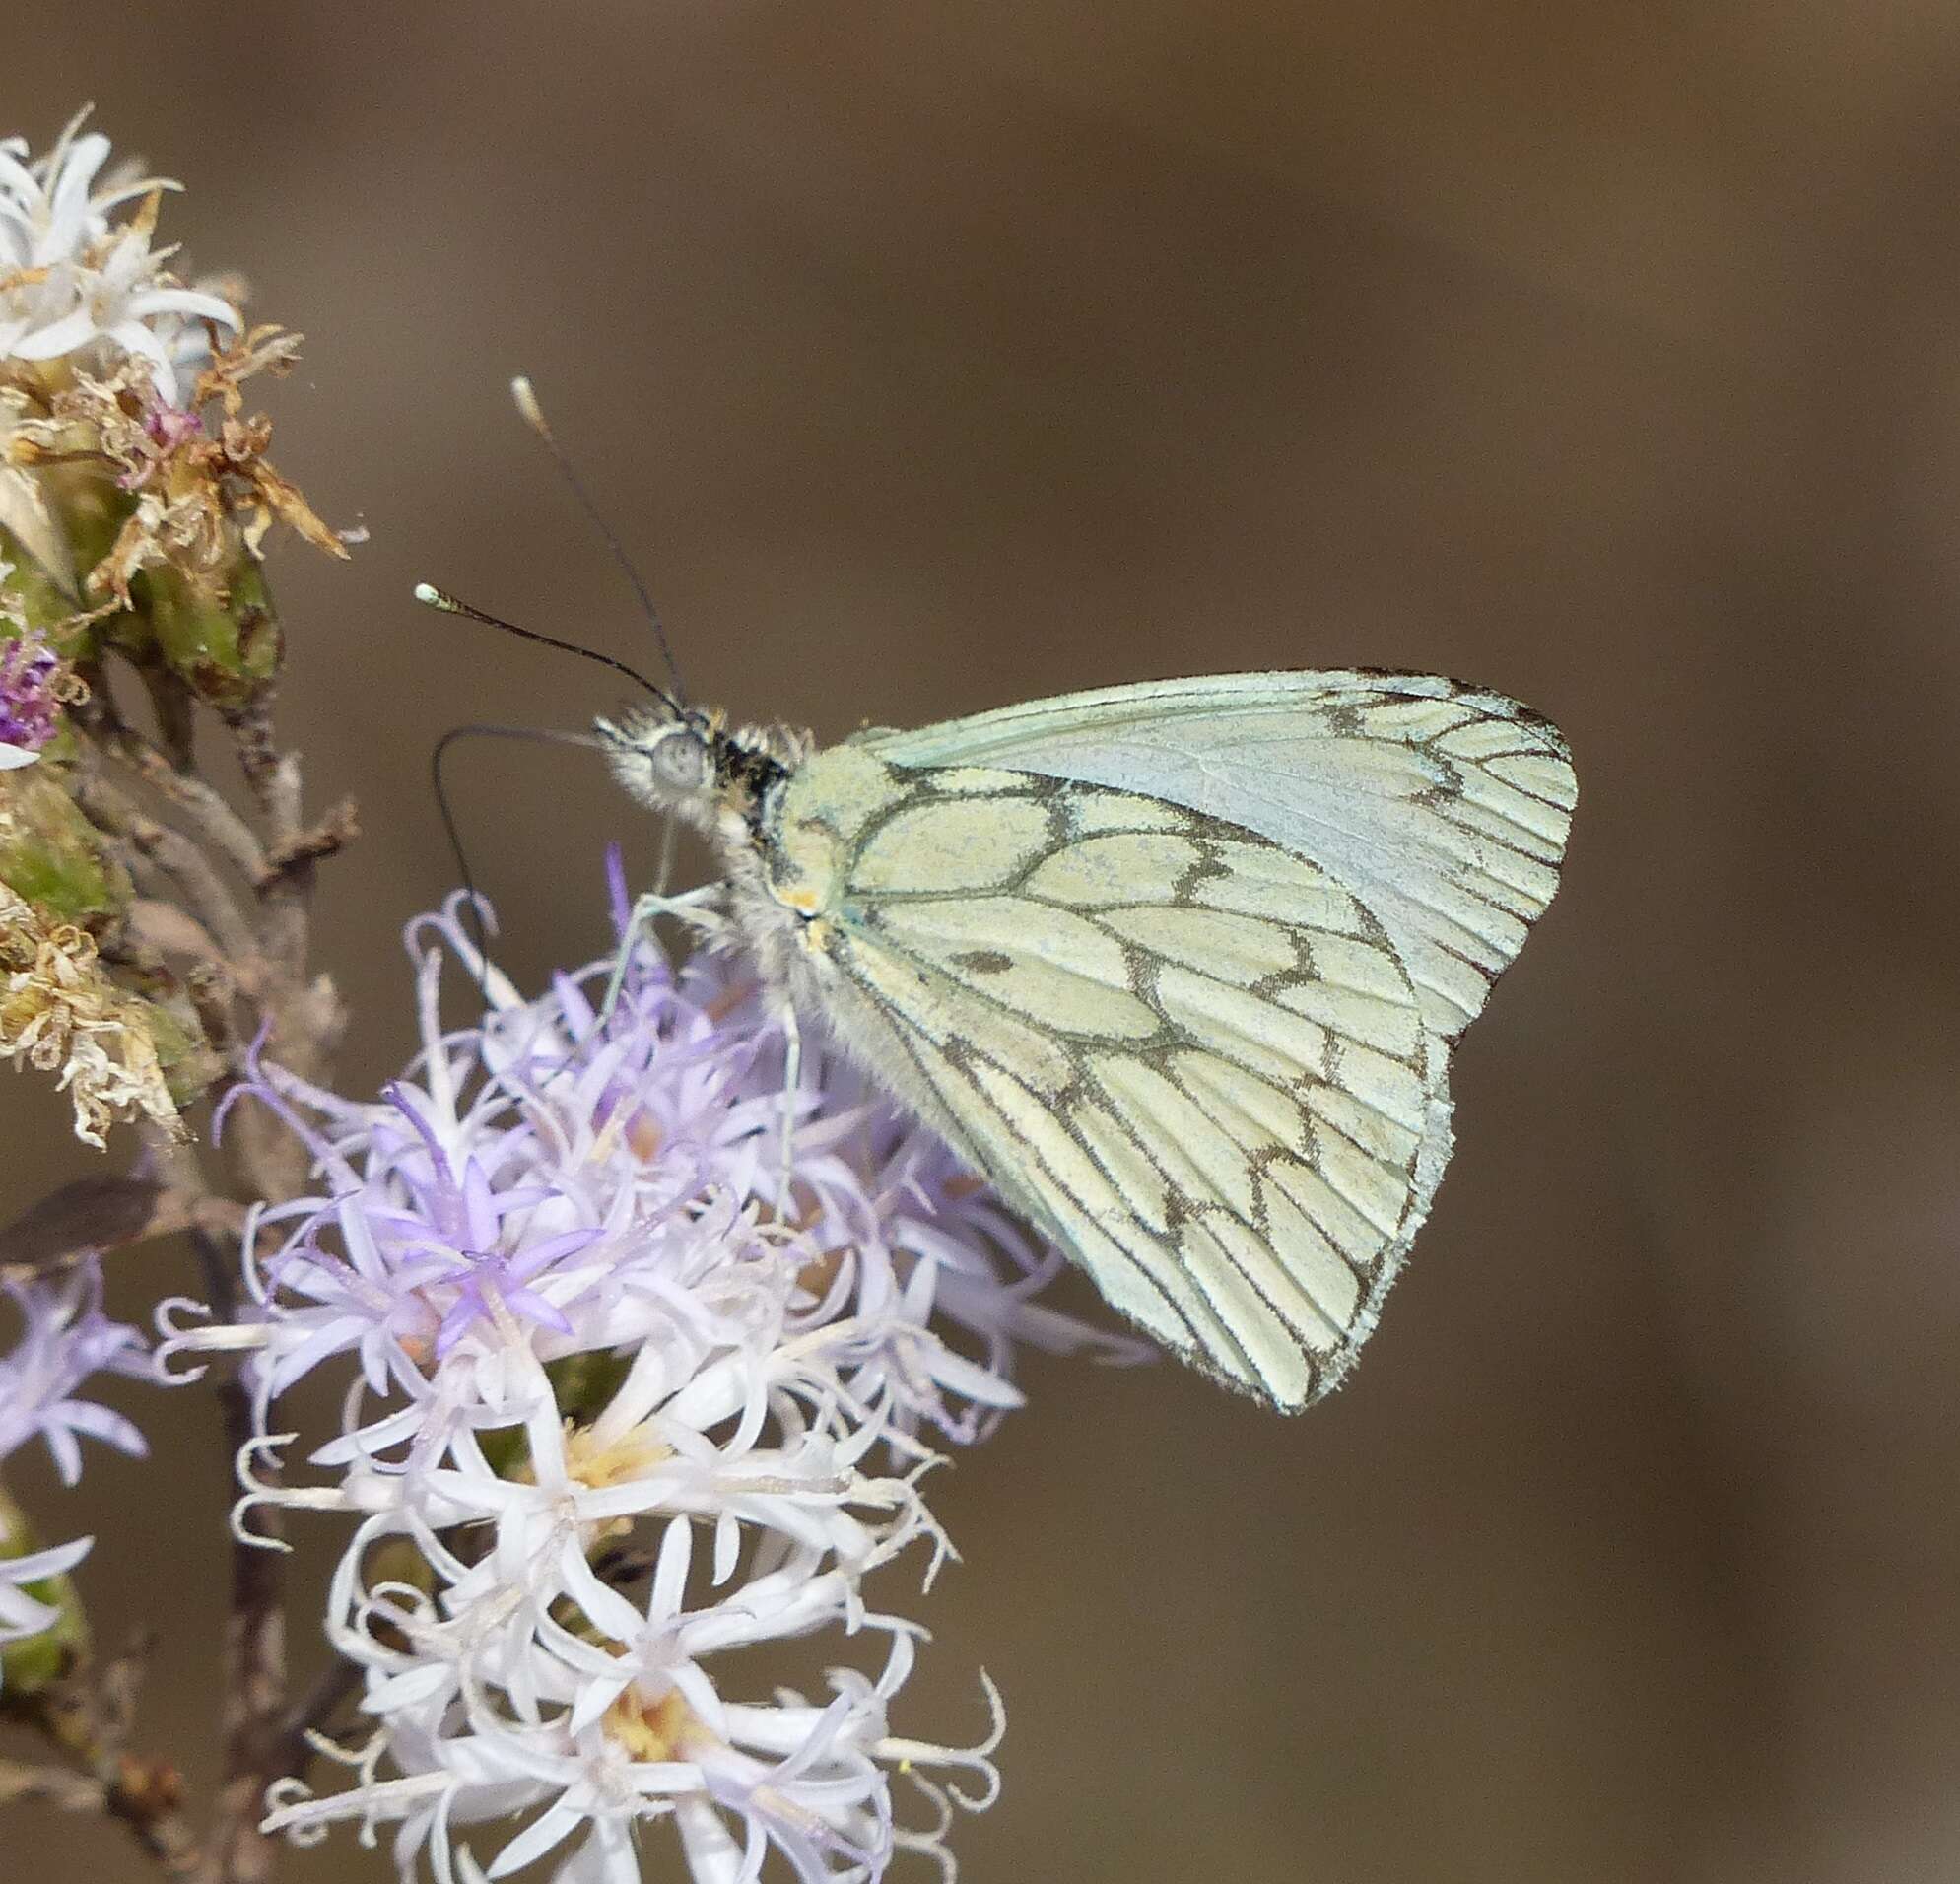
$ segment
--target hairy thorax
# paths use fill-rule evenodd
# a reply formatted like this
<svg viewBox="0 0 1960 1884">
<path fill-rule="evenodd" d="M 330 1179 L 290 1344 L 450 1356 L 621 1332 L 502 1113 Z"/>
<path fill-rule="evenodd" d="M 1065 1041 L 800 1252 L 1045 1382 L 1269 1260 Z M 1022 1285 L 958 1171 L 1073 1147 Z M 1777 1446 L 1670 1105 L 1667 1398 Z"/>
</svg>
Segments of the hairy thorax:
<svg viewBox="0 0 1960 1884">
<path fill-rule="evenodd" d="M 730 887 L 731 912 L 771 982 L 798 1003 L 813 979 L 825 979 L 829 955 L 838 942 L 837 924 L 847 890 L 851 859 L 865 825 L 905 792 L 888 765 L 847 744 L 813 754 L 769 788 L 748 816 L 725 815 L 716 839 Z"/>
</svg>

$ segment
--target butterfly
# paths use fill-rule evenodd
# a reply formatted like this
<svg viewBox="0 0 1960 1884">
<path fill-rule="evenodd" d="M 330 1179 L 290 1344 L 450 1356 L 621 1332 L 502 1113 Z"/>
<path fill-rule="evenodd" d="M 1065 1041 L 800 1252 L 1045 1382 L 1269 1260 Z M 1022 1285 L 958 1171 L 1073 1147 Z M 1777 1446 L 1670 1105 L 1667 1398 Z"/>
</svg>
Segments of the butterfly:
<svg viewBox="0 0 1960 1884">
<path fill-rule="evenodd" d="M 626 791 L 706 836 L 723 873 L 713 896 L 774 996 L 823 1028 L 883 1086 L 912 1107 L 1084 1270 L 1114 1308 L 1201 1370 L 1282 1410 L 1301 1410 L 1341 1382 L 1428 1212 L 1452 1148 L 1449 1053 L 1555 893 L 1577 790 L 1567 746 L 1552 724 L 1507 697 L 1435 676 L 1355 670 L 1255 673 L 1120 686 L 1021 705 L 910 731 L 869 729 L 829 748 L 785 728 L 744 729 L 670 699 L 594 725 Z"/>
</svg>

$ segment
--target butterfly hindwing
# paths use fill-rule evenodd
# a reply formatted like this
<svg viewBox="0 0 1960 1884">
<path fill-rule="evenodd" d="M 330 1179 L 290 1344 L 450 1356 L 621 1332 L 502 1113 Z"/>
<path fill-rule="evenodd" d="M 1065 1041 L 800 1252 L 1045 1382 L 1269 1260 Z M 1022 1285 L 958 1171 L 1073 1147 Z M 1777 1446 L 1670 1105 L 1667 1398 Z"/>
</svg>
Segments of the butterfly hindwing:
<svg viewBox="0 0 1960 1884">
<path fill-rule="evenodd" d="M 822 953 L 835 981 L 827 1004 L 844 1037 L 966 1149 L 999 1187 L 1052 1233 L 1120 1311 L 1228 1380 L 1285 1407 L 1303 1406 L 1340 1379 L 1429 1204 L 1449 1144 L 1444 1053 L 1393 940 L 1366 904 L 1316 863 L 1254 833 L 1151 796 L 989 766 L 893 767 L 874 780 L 860 752 L 827 775 L 828 753 L 811 761 L 789 789 L 789 822 L 806 814 L 841 850 L 844 881 Z"/>
</svg>

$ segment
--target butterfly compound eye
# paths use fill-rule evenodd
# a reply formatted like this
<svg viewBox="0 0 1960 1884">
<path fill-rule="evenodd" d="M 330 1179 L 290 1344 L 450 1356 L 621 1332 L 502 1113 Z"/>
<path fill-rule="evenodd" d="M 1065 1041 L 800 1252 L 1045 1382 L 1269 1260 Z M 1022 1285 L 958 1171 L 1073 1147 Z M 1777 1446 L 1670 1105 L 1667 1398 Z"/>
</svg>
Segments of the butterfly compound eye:
<svg viewBox="0 0 1960 1884">
<path fill-rule="evenodd" d="M 711 758 L 707 743 L 694 728 L 683 725 L 667 731 L 645 749 L 645 759 L 654 780 L 663 787 L 679 793 L 700 790 L 710 782 L 712 770 Z"/>
<path fill-rule="evenodd" d="M 714 757 L 709 740 L 700 728 L 644 709 L 617 721 L 600 718 L 593 723 L 618 783 L 637 801 L 657 811 L 677 811 L 690 815 L 705 805 L 714 778 Z"/>
</svg>

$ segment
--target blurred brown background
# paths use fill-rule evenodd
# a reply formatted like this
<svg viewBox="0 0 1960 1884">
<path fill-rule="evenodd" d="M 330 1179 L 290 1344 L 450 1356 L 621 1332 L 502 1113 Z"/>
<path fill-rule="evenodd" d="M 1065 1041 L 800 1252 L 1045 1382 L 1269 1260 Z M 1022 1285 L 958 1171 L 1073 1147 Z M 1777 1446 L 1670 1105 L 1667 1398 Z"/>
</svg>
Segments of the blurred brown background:
<svg viewBox="0 0 1960 1884">
<path fill-rule="evenodd" d="M 1266 1418 L 1179 1370 L 1033 1369 L 1034 1407 L 940 1484 L 939 1505 L 967 1558 L 922 1606 L 938 1637 L 901 1727 L 959 1740 L 982 1725 L 971 1671 L 983 1661 L 1009 1697 L 1006 1800 L 955 1836 L 973 1881 L 1949 1880 L 1960 1873 L 1960 7 L 1720 0 L 1693 7 L 959 1 L 248 8 L 188 0 L 172 8 L 48 9 L 7 39 L 0 116 L 42 146 L 85 97 L 104 130 L 191 187 L 166 214 L 195 264 L 245 270 L 257 312 L 310 336 L 303 372 L 274 394 L 278 457 L 330 519 L 373 532 L 346 569 L 286 549 L 275 566 L 294 640 L 286 706 L 319 797 L 358 791 L 368 835 L 330 873 L 323 949 L 359 1010 L 346 1075 L 371 1088 L 409 1041 L 399 924 L 451 880 L 423 768 L 434 735 L 466 718 L 574 723 L 615 700 L 602 675 L 411 607 L 425 574 L 521 620 L 645 655 L 633 603 L 507 407 L 507 376 L 528 370 L 662 599 L 695 693 L 839 734 L 865 716 L 905 724 L 1076 686 L 1237 667 L 1376 663 L 1453 672 L 1514 692 L 1559 719 L 1579 755 L 1583 798 L 1566 891 L 1459 1058 L 1459 1155 L 1415 1259 L 1352 1386 L 1299 1423 Z M 105 1614 L 141 1602 L 166 1628 L 147 1740 L 186 1741 L 206 1705 L 225 1485 L 204 1406 L 188 1396 L 145 1414 L 173 1467 L 98 1457 L 59 1527 L 101 1532 L 86 1585 Z M 637 823 L 585 756 L 485 749 L 459 772 L 469 830 L 520 977 L 598 952 L 600 845 Z M 38 1884 L 140 1872 L 111 1834 L 16 1812 L 0 1828 L 0 1871 Z M 6 1081 L 0 1208 L 89 1162 L 38 1086 Z M 380 1876 L 385 1862 L 340 1840 L 295 1876 Z"/>
</svg>

